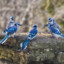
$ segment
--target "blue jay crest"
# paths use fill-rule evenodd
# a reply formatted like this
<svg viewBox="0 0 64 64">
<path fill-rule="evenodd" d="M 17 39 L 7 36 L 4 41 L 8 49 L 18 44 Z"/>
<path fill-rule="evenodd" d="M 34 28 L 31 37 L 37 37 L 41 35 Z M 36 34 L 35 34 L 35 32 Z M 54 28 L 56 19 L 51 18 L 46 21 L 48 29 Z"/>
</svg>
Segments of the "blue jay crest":
<svg viewBox="0 0 64 64">
<path fill-rule="evenodd" d="M 14 16 L 11 16 L 10 19 L 13 20 L 14 20 Z"/>
<path fill-rule="evenodd" d="M 47 23 L 53 24 L 54 23 L 52 18 L 49 18 L 49 22 Z"/>
</svg>

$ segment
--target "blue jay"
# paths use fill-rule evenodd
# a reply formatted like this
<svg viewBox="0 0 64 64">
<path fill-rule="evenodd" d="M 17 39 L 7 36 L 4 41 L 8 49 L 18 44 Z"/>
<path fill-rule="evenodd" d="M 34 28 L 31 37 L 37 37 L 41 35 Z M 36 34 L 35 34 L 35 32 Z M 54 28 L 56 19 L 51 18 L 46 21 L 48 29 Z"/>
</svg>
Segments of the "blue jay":
<svg viewBox="0 0 64 64">
<path fill-rule="evenodd" d="M 59 26 L 56 22 L 54 18 L 53 21 L 53 23 L 55 28 L 56 28 L 60 31 L 61 31 Z"/>
<path fill-rule="evenodd" d="M 26 40 L 23 40 L 25 41 L 21 43 L 20 46 L 21 50 L 24 51 L 27 47 L 29 43 L 32 39 L 34 39 L 38 32 L 37 27 L 37 25 L 34 25 L 32 30 L 30 31 L 28 36 Z"/>
<path fill-rule="evenodd" d="M 56 22 L 55 19 L 51 18 L 50 17 L 48 23 L 53 24 L 53 27 L 58 29 L 60 32 L 60 27 L 59 26 Z"/>
<path fill-rule="evenodd" d="M 14 26 L 14 16 L 12 16 L 12 18 L 11 16 L 8 24 L 7 27 L 7 29 L 6 28 L 3 33 L 6 33 L 7 30 L 8 28 Z"/>
<path fill-rule="evenodd" d="M 64 34 L 63 36 L 59 29 L 54 27 L 54 23 L 49 23 L 45 26 L 47 26 L 51 33 L 54 37 L 64 37 Z"/>
<path fill-rule="evenodd" d="M 7 34 L 0 42 L 0 44 L 2 44 L 10 37 L 12 37 L 10 36 L 17 32 L 19 26 L 21 26 L 21 24 L 17 23 L 15 23 L 14 26 L 10 27 L 7 29 L 6 30 Z"/>
</svg>

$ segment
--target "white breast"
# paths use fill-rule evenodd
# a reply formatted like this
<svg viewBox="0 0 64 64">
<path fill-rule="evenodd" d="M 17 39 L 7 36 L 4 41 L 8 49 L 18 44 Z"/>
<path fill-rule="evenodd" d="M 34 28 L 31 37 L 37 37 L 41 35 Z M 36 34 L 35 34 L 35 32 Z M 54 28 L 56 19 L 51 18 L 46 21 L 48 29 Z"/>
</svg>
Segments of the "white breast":
<svg viewBox="0 0 64 64">
<path fill-rule="evenodd" d="M 51 34 L 55 37 L 61 37 L 63 36 L 53 33 Z"/>
</svg>

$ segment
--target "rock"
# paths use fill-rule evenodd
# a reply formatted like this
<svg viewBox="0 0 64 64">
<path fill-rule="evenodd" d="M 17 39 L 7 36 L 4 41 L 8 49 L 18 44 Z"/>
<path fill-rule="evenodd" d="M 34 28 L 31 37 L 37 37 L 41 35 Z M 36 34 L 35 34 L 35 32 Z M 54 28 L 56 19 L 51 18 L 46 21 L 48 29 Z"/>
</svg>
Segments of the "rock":
<svg viewBox="0 0 64 64">
<path fill-rule="evenodd" d="M 20 48 L 20 43 L 24 41 L 27 37 L 28 33 L 24 33 L 26 34 L 23 33 L 15 35 L 15 37 L 14 38 L 10 38 L 2 45 L 0 45 L 0 52 L 1 50 L 0 54 L 0 58 L 1 62 L 4 61 L 4 64 L 7 63 L 8 64 L 8 62 L 14 64 L 22 64 L 20 63 L 25 64 L 29 63 L 29 64 L 33 62 L 36 64 L 41 63 L 45 63 L 45 59 L 47 62 L 49 60 L 50 63 L 49 64 L 53 61 L 54 64 L 58 63 L 58 64 L 64 62 L 64 61 L 61 62 L 61 60 L 63 60 L 64 60 L 64 59 L 60 59 L 62 58 L 60 57 L 64 58 L 63 56 L 64 54 L 61 54 L 59 53 L 64 51 L 64 45 L 63 47 L 64 43 L 64 38 L 53 38 L 52 39 L 51 34 L 43 33 L 40 34 L 38 33 L 37 37 L 32 40 L 25 51 L 23 53 L 22 51 L 20 52 L 16 51 Z M 3 37 L 0 38 L 1 40 Z M 18 36 L 19 35 L 21 36 Z"/>
</svg>

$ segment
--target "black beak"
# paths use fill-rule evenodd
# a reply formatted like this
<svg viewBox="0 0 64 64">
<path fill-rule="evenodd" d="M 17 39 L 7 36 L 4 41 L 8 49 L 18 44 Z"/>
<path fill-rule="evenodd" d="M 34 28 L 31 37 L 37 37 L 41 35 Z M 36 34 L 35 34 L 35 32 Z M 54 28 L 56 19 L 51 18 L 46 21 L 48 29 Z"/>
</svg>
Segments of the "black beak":
<svg viewBox="0 0 64 64">
<path fill-rule="evenodd" d="M 44 28 L 48 26 L 49 25 L 47 24 L 42 27 Z"/>
</svg>

